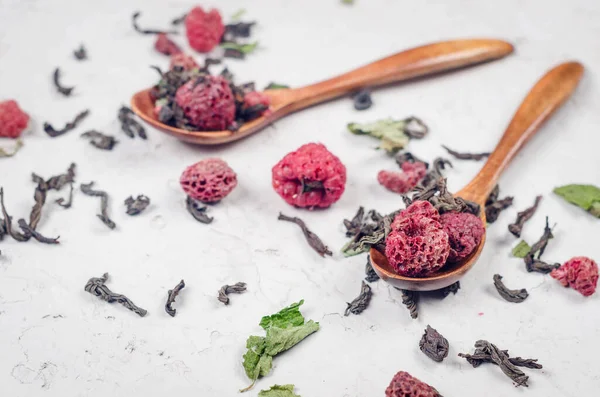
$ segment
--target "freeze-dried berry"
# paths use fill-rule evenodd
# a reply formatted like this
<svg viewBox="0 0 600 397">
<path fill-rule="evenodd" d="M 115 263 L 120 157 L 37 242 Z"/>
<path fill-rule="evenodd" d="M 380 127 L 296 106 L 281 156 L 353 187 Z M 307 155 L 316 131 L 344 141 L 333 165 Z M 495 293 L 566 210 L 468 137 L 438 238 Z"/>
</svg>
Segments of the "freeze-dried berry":
<svg viewBox="0 0 600 397">
<path fill-rule="evenodd" d="M 218 45 L 225 31 L 225 27 L 220 14 L 217 10 L 212 9 L 207 13 L 199 6 L 192 9 L 187 15 L 185 19 L 186 35 L 190 45 L 194 49 L 200 52 L 210 52 L 214 47 Z"/>
<path fill-rule="evenodd" d="M 450 247 L 450 253 L 448 257 L 448 262 L 453 263 L 460 262 L 468 257 L 477 247 L 480 243 L 485 232 L 481 219 L 474 215 L 469 213 L 457 213 L 449 212 L 441 215 L 440 220 L 444 231 L 448 234 Z"/>
<path fill-rule="evenodd" d="M 201 161 L 190 166 L 185 169 L 180 178 L 180 184 L 187 195 L 196 200 L 206 203 L 214 203 L 219 201 L 228 195 L 237 185 L 237 178 L 236 174 L 228 165 L 225 161 L 217 158 L 210 158 Z"/>
<path fill-rule="evenodd" d="M 270 98 L 266 95 L 260 92 L 252 91 L 253 92 L 246 93 L 244 97 L 244 106 L 249 107 L 259 105 L 270 106 Z"/>
<path fill-rule="evenodd" d="M 329 152 L 324 145 L 315 143 L 308 143 L 293 152 L 289 153 L 272 168 L 272 185 L 276 192 L 289 204 L 303 208 L 327 207 L 339 200 L 345 189 L 346 177 L 346 169 L 338 157 Z"/>
<path fill-rule="evenodd" d="M 595 292 L 599 276 L 597 263 L 593 260 L 587 257 L 574 257 L 567 261 L 559 268 L 554 270 L 549 274 L 556 279 L 564 286 L 573 288 L 585 296 L 590 296 Z"/>
<path fill-rule="evenodd" d="M 161 53 L 167 55 L 172 55 L 177 54 L 183 51 L 171 40 L 168 37 L 165 33 L 158 34 L 154 45 L 156 50 Z"/>
<path fill-rule="evenodd" d="M 385 397 L 442 397 L 436 389 L 403 371 L 399 371 L 393 378 L 385 392 Z"/>
<path fill-rule="evenodd" d="M 196 78 L 189 81 L 178 89 L 175 96 L 175 100 L 178 106 L 182 108 L 186 117 L 192 125 L 203 131 L 214 131 L 225 130 L 234 120 L 236 108 L 234 98 L 231 89 L 227 80 L 220 76 L 212 76 L 208 75 Z"/>
<path fill-rule="evenodd" d="M 377 179 L 380 184 L 393 192 L 403 194 L 413 190 L 419 182 L 423 179 L 427 172 L 427 168 L 425 164 L 421 162 L 404 162 L 401 167 L 404 172 L 396 172 L 383 170 L 378 173 Z"/>
<path fill-rule="evenodd" d="M 405 218 L 414 217 L 423 217 L 430 218 L 436 221 L 440 221 L 440 216 L 438 212 L 429 201 L 421 200 L 415 201 L 404 210 L 401 211 L 394 219 L 391 225 L 391 230 L 397 230 L 399 226 L 398 226 Z"/>
<path fill-rule="evenodd" d="M 176 53 L 171 56 L 170 63 L 170 70 L 174 70 L 177 67 L 181 67 L 183 70 L 188 71 L 194 69 L 198 69 L 199 65 L 193 57 L 182 52 Z"/>
<path fill-rule="evenodd" d="M 29 119 L 29 115 L 22 110 L 20 108 L 16 101 L 12 100 L 9 100 L 0 102 L 0 137 L 11 138 L 18 138 L 27 126 Z"/>
</svg>

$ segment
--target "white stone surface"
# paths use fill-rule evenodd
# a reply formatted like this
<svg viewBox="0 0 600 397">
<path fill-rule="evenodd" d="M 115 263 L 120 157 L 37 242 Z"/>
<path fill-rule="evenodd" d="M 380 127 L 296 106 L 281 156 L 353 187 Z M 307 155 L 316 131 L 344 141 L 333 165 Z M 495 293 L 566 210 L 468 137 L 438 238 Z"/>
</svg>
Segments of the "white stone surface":
<svg viewBox="0 0 600 397">
<path fill-rule="evenodd" d="M 98 200 L 77 193 L 70 211 L 58 207 L 51 192 L 39 227 L 43 234 L 61 237 L 61 245 L 21 244 L 5 238 L 0 247 L 0 396 L 233 396 L 248 383 L 240 363 L 247 336 L 263 331 L 257 325 L 260 318 L 304 297 L 303 314 L 321 323 L 321 331 L 274 361 L 273 374 L 259 381 L 251 396 L 275 383 L 295 383 L 301 396 L 380 397 L 394 373 L 402 369 L 435 386 L 444 396 L 594 396 L 600 386 L 596 344 L 600 333 L 599 296 L 585 298 L 544 275 L 527 273 L 522 262 L 508 255 L 517 241 L 505 229 L 519 210 L 530 205 L 536 193 L 545 195 L 540 209 L 523 231 L 529 242 L 539 237 L 547 214 L 556 231 L 545 258 L 560 262 L 580 254 L 600 260 L 599 221 L 551 194 L 556 185 L 579 182 L 600 184 L 598 150 L 600 52 L 598 46 L 600 3 L 591 0 L 522 2 L 357 0 L 353 7 L 336 0 L 203 2 L 220 8 L 226 18 L 242 7 L 249 9 L 245 17 L 259 21 L 254 34 L 261 48 L 246 60 L 226 62 L 240 81 L 255 80 L 260 88 L 272 80 L 298 86 L 321 80 L 409 47 L 449 38 L 496 37 L 515 43 L 517 53 L 504 60 L 463 71 L 375 91 L 373 109 L 358 113 L 347 98 L 300 112 L 239 143 L 217 148 L 191 147 L 150 128 L 148 142 L 122 135 L 115 114 L 134 92 L 153 84 L 157 76 L 147 65 L 167 66 L 168 60 L 153 50 L 153 37 L 139 35 L 130 28 L 130 15 L 140 9 L 142 26 L 162 27 L 195 4 L 188 1 L 34 1 L 0 0 L 0 99 L 16 98 L 36 123 L 25 136 L 25 148 L 13 159 L 0 159 L 0 185 L 5 188 L 7 207 L 15 219 L 27 216 L 33 201 L 32 170 L 46 177 L 65 171 L 71 161 L 77 162 L 77 182 L 95 181 L 111 195 L 110 213 L 119 226 L 112 232 L 97 220 Z M 345 132 L 346 122 L 417 115 L 431 125 L 431 135 L 410 145 L 410 150 L 427 159 L 443 154 L 440 144 L 473 151 L 492 149 L 526 92 L 547 69 L 570 58 L 582 61 L 588 69 L 575 95 L 516 158 L 501 180 L 502 194 L 515 196 L 515 204 L 488 231 L 488 242 L 477 266 L 463 279 L 461 292 L 442 301 L 422 300 L 418 321 L 410 319 L 398 292 L 381 282 L 374 284 L 372 304 L 361 316 L 342 316 L 345 307 L 359 292 L 366 257 L 343 258 L 338 251 L 345 241 L 342 223 L 360 205 L 389 212 L 401 204 L 400 198 L 376 184 L 376 171 L 396 168 L 394 161 L 374 149 L 377 142 Z M 346 194 L 330 210 L 309 212 L 292 209 L 272 191 L 270 169 L 284 154 L 309 141 L 321 141 L 346 164 L 349 174 Z M 178 178 L 185 166 L 208 156 L 221 156 L 238 172 L 239 186 L 225 201 L 210 210 L 216 221 L 208 226 L 194 222 L 185 210 Z M 516 355 L 538 358 L 545 369 L 525 371 L 530 375 L 530 389 L 517 388 L 491 364 L 473 369 L 456 354 L 471 351 L 475 340 L 485 338 Z M 127 295 L 150 313 L 142 319 L 118 305 L 110 305 L 82 291 L 87 279 L 109 271 L 109 288 Z M 302 216 L 335 252 L 333 258 L 322 259 L 309 249 L 296 226 L 276 221 L 278 212 Z M 436 328 L 450 340 L 450 356 L 440 365 L 418 351 L 418 341 L 427 323 Z M 492 286 L 492 274 L 501 272 L 508 287 L 527 287 L 531 296 L 519 306 L 502 301 Z M 79 129 L 54 140 L 43 134 L 44 120 L 59 126 L 87 107 L 92 113 Z M 98 151 L 78 135 L 92 128 L 116 135 L 120 141 L 113 152 Z M 448 175 L 451 189 L 457 190 L 476 174 L 482 163 L 457 161 Z M 123 199 L 142 192 L 152 198 L 150 210 L 135 218 L 124 215 Z M 214 298 L 221 284 L 247 281 L 250 292 L 234 297 L 227 308 Z M 167 291 L 183 278 L 188 286 L 176 301 L 177 317 L 171 318 L 163 310 Z M 64 84 L 77 86 L 72 98 L 60 97 L 51 86 L 51 72 L 58 65 L 63 71 Z M 90 60 L 78 63 L 70 53 L 82 42 L 88 48 Z"/>
</svg>

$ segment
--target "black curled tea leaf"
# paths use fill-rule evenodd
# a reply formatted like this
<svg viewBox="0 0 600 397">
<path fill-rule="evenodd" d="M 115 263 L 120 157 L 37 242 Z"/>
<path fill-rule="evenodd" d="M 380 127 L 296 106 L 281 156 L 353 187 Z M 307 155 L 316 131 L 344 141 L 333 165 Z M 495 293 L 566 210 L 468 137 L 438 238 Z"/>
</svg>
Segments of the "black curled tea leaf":
<svg viewBox="0 0 600 397">
<path fill-rule="evenodd" d="M 509 196 L 499 200 L 499 185 L 496 185 L 488 197 L 486 201 L 485 206 L 486 219 L 487 223 L 494 223 L 497 219 L 500 213 L 507 208 L 511 206 L 514 198 Z"/>
<path fill-rule="evenodd" d="M 176 309 L 172 308 L 172 305 L 175 301 L 175 299 L 179 293 L 185 286 L 184 280 L 181 280 L 173 289 L 168 291 L 167 300 L 167 301 L 165 305 L 165 311 L 172 317 L 174 317 L 176 313 Z"/>
<path fill-rule="evenodd" d="M 433 360 L 437 362 L 442 362 L 444 358 L 446 358 L 448 354 L 449 346 L 448 340 L 445 338 L 436 330 L 427 325 L 427 327 L 419 343 L 419 347 L 422 352 L 426 355 Z"/>
<path fill-rule="evenodd" d="M 238 294 L 242 293 L 246 291 L 246 283 L 242 282 L 239 282 L 233 285 L 226 285 L 222 286 L 220 290 L 218 291 L 218 295 L 217 299 L 224 304 L 227 305 L 230 303 L 230 299 L 228 295 L 232 293 L 236 293 Z"/>
<path fill-rule="evenodd" d="M 536 197 L 534 204 L 530 207 L 522 211 L 518 212 L 516 221 L 508 226 L 508 231 L 516 237 L 520 237 L 524 223 L 528 220 L 533 216 L 537 209 L 542 198 L 542 196 L 540 195 Z"/>
<path fill-rule="evenodd" d="M 119 111 L 118 118 L 121 123 L 121 128 L 124 133 L 131 138 L 134 138 L 136 134 L 143 139 L 147 139 L 147 135 L 144 127 L 138 122 L 134 118 L 135 114 L 131 109 L 125 106 L 122 106 Z"/>
<path fill-rule="evenodd" d="M 373 210 L 364 215 L 364 208 L 361 206 L 352 220 L 344 220 L 344 225 L 346 228 L 346 236 L 352 237 L 342 248 L 342 253 L 346 256 L 353 256 L 367 251 L 372 247 L 382 250 L 385 239 L 390 230 L 392 222 L 399 210 L 384 216 Z"/>
<path fill-rule="evenodd" d="M 60 206 L 66 209 L 70 208 L 72 206 L 73 196 L 73 189 L 74 191 L 73 183 L 70 183 L 70 189 L 69 193 L 68 200 L 66 200 L 63 198 L 59 198 L 54 201 Z"/>
<path fill-rule="evenodd" d="M 237 23 L 229 24 L 225 26 L 225 30 L 223 38 L 224 41 L 232 41 L 236 38 L 247 38 L 251 36 L 251 29 L 257 22 L 239 22 Z"/>
<path fill-rule="evenodd" d="M 503 277 L 496 273 L 493 277 L 494 282 L 494 286 L 502 298 L 509 302 L 517 303 L 521 303 L 528 297 L 528 293 L 526 289 L 511 290 L 506 287 L 502 281 Z"/>
<path fill-rule="evenodd" d="M 369 255 L 367 255 L 367 261 L 365 267 L 365 280 L 370 283 L 378 281 L 380 278 L 375 271 L 372 266 Z"/>
<path fill-rule="evenodd" d="M 81 184 L 80 187 L 81 191 L 88 196 L 99 197 L 101 198 L 101 214 L 97 214 L 97 216 L 105 225 L 111 229 L 115 229 L 116 225 L 108 216 L 108 200 L 109 198 L 107 192 L 91 189 L 95 182 L 91 182 L 87 184 Z"/>
<path fill-rule="evenodd" d="M 451 293 L 455 295 L 458 291 L 460 288 L 460 280 L 449 286 L 441 289 L 439 290 L 442 296 L 442 298 L 445 298 Z"/>
<path fill-rule="evenodd" d="M 23 233 L 28 239 L 32 237 L 36 240 L 41 243 L 50 244 L 59 244 L 59 236 L 55 238 L 49 238 L 44 236 L 35 230 L 29 225 L 27 223 L 24 219 L 19 219 L 18 224 L 21 229 Z"/>
<path fill-rule="evenodd" d="M 46 122 L 44 124 L 44 131 L 52 138 L 60 136 L 74 129 L 89 115 L 90 111 L 88 110 L 84 110 L 75 116 L 73 121 L 67 123 L 62 129 L 56 130 L 50 123 Z"/>
<path fill-rule="evenodd" d="M 486 158 L 491 154 L 490 152 L 476 153 L 458 152 L 451 149 L 444 145 L 441 146 L 451 155 L 455 158 L 457 159 L 464 160 L 473 160 L 478 161 Z"/>
<path fill-rule="evenodd" d="M 370 302 L 372 295 L 372 291 L 370 286 L 364 281 L 362 281 L 360 294 L 351 302 L 347 303 L 347 307 L 344 315 L 347 316 L 351 313 L 357 315 L 362 313 L 368 306 Z"/>
<path fill-rule="evenodd" d="M 87 52 L 85 48 L 82 43 L 78 49 L 73 52 L 74 57 L 78 60 L 86 60 L 87 58 Z"/>
<path fill-rule="evenodd" d="M 419 297 L 419 293 L 416 291 L 403 290 L 399 289 L 402 294 L 402 303 L 406 306 L 410 313 L 411 318 L 416 319 L 418 316 L 418 309 L 417 305 Z"/>
<path fill-rule="evenodd" d="M 90 144 L 99 149 L 106 150 L 112 150 L 118 141 L 112 136 L 104 134 L 98 131 L 92 130 L 83 133 L 80 137 L 90 138 Z"/>
<path fill-rule="evenodd" d="M 475 368 L 486 362 L 495 364 L 500 367 L 503 373 L 513 381 L 518 386 L 523 386 L 528 387 L 528 381 L 529 377 L 517 367 L 522 367 L 536 369 L 541 369 L 542 365 L 538 364 L 536 359 L 524 359 L 520 357 L 510 358 L 507 350 L 501 350 L 493 344 L 484 340 L 478 340 L 475 344 L 475 351 L 473 355 L 460 353 L 458 356 L 464 358 Z"/>
<path fill-rule="evenodd" d="M 154 29 L 144 29 L 140 28 L 137 22 L 138 19 L 141 14 L 139 11 L 135 12 L 132 16 L 132 24 L 135 31 L 142 34 L 174 34 L 178 34 L 177 30 L 172 30 L 166 31 Z"/>
<path fill-rule="evenodd" d="M 354 108 L 360 111 L 369 109 L 372 105 L 373 104 L 370 91 L 366 89 L 363 89 L 355 94 L 353 97 Z"/>
<path fill-rule="evenodd" d="M 7 212 L 4 201 L 4 192 L 2 187 L 0 187 L 0 205 L 2 210 L 3 220 L 2 235 L 7 234 L 11 236 L 15 240 L 20 242 L 24 242 L 29 240 L 31 236 L 24 235 L 13 229 L 12 224 L 12 218 Z"/>
<path fill-rule="evenodd" d="M 537 272 L 547 274 L 561 265 L 557 263 L 553 264 L 546 263 L 540 259 L 550 239 L 553 238 L 552 230 L 549 225 L 549 220 L 546 216 L 546 222 L 543 234 L 537 242 L 532 245 L 528 254 L 523 258 L 528 272 Z M 536 254 L 538 258 L 535 258 Z"/>
<path fill-rule="evenodd" d="M 265 90 L 285 89 L 289 89 L 290 87 L 290 86 L 273 82 L 270 82 L 265 88 Z"/>
<path fill-rule="evenodd" d="M 429 131 L 429 127 L 420 119 L 416 117 L 412 116 L 405 119 L 406 123 L 404 129 L 404 133 L 413 139 L 421 139 L 425 137 Z"/>
<path fill-rule="evenodd" d="M 137 215 L 145 210 L 150 204 L 150 200 L 147 196 L 143 195 L 138 195 L 135 199 L 131 196 L 126 199 L 123 203 L 127 206 L 126 213 L 129 215 Z"/>
<path fill-rule="evenodd" d="M 189 195 L 186 200 L 186 208 L 191 215 L 199 222 L 206 224 L 210 224 L 214 218 L 210 217 L 206 214 L 207 210 L 207 206 L 200 206 L 197 201 L 192 198 Z"/>
<path fill-rule="evenodd" d="M 277 220 L 281 220 L 293 223 L 300 227 L 306 239 L 309 244 L 317 253 L 323 257 L 326 255 L 332 256 L 332 252 L 328 248 L 316 234 L 309 230 L 305 223 L 300 219 L 296 217 L 291 217 L 284 215 L 280 213 Z"/>
<path fill-rule="evenodd" d="M 85 291 L 102 299 L 109 303 L 113 303 L 116 302 L 121 304 L 128 309 L 143 317 L 147 314 L 147 311 L 137 306 L 128 298 L 124 295 L 113 293 L 105 284 L 109 276 L 107 272 L 101 278 L 90 278 L 84 288 Z"/>
<path fill-rule="evenodd" d="M 54 70 L 53 77 L 53 81 L 54 85 L 58 92 L 65 96 L 69 96 L 73 93 L 72 92 L 75 87 L 67 87 L 62 85 L 60 79 L 61 81 L 61 72 L 59 68 L 58 67 Z"/>
<path fill-rule="evenodd" d="M 172 20 L 171 24 L 174 26 L 176 26 L 182 24 L 185 20 L 186 16 L 187 18 L 187 13 L 185 13 L 179 17 L 176 18 Z"/>
</svg>

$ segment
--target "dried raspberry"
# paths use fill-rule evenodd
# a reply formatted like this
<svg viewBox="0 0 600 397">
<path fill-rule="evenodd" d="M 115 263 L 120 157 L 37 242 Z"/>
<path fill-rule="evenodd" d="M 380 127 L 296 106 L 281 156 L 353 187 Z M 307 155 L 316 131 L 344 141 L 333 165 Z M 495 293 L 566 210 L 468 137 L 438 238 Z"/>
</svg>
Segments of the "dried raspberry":
<svg viewBox="0 0 600 397">
<path fill-rule="evenodd" d="M 434 388 L 407 373 L 403 371 L 399 371 L 393 378 L 385 392 L 385 397 L 441 397 L 438 391 Z"/>
<path fill-rule="evenodd" d="M 404 162 L 401 167 L 404 172 L 395 172 L 382 170 L 378 174 L 377 178 L 379 183 L 391 191 L 402 194 L 409 192 L 423 179 L 427 172 L 427 169 L 425 164 L 421 162 Z"/>
<path fill-rule="evenodd" d="M 339 200 L 345 189 L 346 177 L 346 169 L 338 157 L 329 152 L 324 145 L 315 143 L 308 143 L 293 152 L 289 153 L 272 168 L 272 185 L 276 192 L 289 204 L 302 208 L 327 207 Z"/>
<path fill-rule="evenodd" d="M 442 225 L 438 221 L 439 215 L 429 202 L 417 201 L 396 216 L 392 224 L 392 229 L 386 239 L 386 256 L 390 264 L 398 274 L 410 277 L 426 276 L 435 272 L 443 267 L 448 257 L 450 249 L 447 233 L 442 229 Z"/>
<path fill-rule="evenodd" d="M 159 52 L 166 55 L 172 55 L 181 53 L 182 51 L 173 41 L 169 39 L 167 35 L 163 33 L 159 33 L 157 37 L 155 44 L 155 49 Z"/>
<path fill-rule="evenodd" d="M 567 261 L 559 268 L 554 270 L 549 274 L 556 279 L 564 286 L 573 288 L 585 296 L 591 296 L 595 291 L 598 280 L 598 264 L 593 260 L 586 257 L 574 257 Z"/>
<path fill-rule="evenodd" d="M 231 89 L 227 80 L 220 76 L 205 76 L 197 79 L 193 79 L 180 87 L 176 92 L 175 101 L 183 110 L 190 123 L 203 131 L 213 131 L 224 130 L 234 121 L 235 113 L 235 102 Z"/>
<path fill-rule="evenodd" d="M 192 9 L 187 15 L 185 19 L 186 33 L 190 46 L 197 51 L 206 53 L 211 51 L 220 42 L 225 30 L 221 16 L 217 10 L 212 9 L 207 13 L 199 6 Z"/>
<path fill-rule="evenodd" d="M 9 100 L 0 102 L 0 137 L 15 138 L 19 137 L 27 126 L 29 119 L 29 115 L 20 109 L 20 108 L 16 101 L 12 100 Z"/>
<path fill-rule="evenodd" d="M 225 161 L 217 158 L 210 158 L 201 161 L 190 166 L 185 169 L 180 178 L 180 184 L 187 195 L 195 199 L 205 203 L 211 203 L 218 202 L 229 194 L 237 185 L 237 178 L 236 174 L 228 165 Z"/>
<path fill-rule="evenodd" d="M 266 95 L 260 92 L 253 91 L 246 94 L 245 93 L 244 100 L 244 106 L 249 107 L 255 106 L 261 104 L 266 106 L 270 106 L 270 98 Z"/>
<path fill-rule="evenodd" d="M 185 54 L 181 52 L 182 53 L 177 53 L 171 56 L 170 65 L 171 70 L 178 66 L 182 67 L 185 70 L 191 70 L 199 67 L 199 66 L 193 57 L 190 55 Z"/>
<path fill-rule="evenodd" d="M 448 234 L 450 247 L 450 253 L 448 259 L 448 263 L 455 263 L 460 262 L 468 257 L 476 248 L 480 243 L 485 232 L 481 219 L 474 215 L 469 213 L 445 213 L 441 215 L 440 220 L 444 231 Z"/>
</svg>

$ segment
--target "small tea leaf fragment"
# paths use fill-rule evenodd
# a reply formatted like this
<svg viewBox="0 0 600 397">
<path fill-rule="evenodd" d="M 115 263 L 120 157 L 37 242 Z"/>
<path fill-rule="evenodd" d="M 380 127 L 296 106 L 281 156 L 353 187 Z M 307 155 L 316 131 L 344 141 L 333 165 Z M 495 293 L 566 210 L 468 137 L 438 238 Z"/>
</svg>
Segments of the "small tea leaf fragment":
<svg viewBox="0 0 600 397">
<path fill-rule="evenodd" d="M 587 211 L 596 217 L 600 218 L 600 188 L 593 185 L 573 184 L 555 188 L 553 192 L 565 200 Z"/>
<path fill-rule="evenodd" d="M 513 256 L 519 258 L 523 258 L 530 252 L 531 248 L 528 243 L 523 240 L 521 240 L 513 249 L 511 253 Z"/>
<path fill-rule="evenodd" d="M 287 385 L 276 385 L 272 386 L 269 390 L 263 390 L 259 392 L 258 397 L 302 397 L 294 393 L 294 385 L 289 384 Z"/>
</svg>

